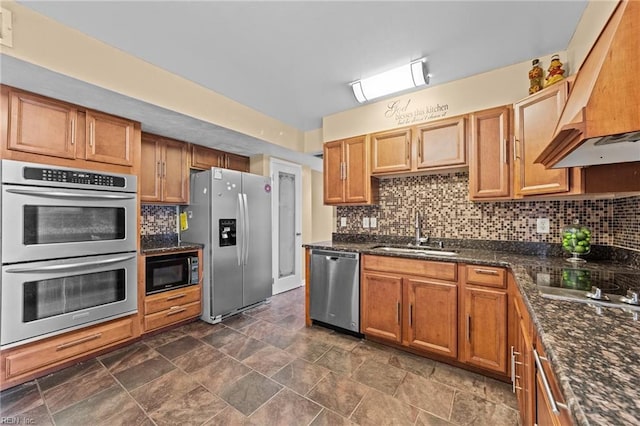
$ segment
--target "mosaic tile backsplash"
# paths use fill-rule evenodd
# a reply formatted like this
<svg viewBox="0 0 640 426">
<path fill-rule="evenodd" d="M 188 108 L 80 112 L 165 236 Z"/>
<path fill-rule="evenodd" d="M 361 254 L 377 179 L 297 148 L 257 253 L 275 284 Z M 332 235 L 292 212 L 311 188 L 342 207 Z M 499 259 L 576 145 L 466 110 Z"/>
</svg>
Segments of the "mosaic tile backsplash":
<svg viewBox="0 0 640 426">
<path fill-rule="evenodd" d="M 175 234 L 177 227 L 177 214 L 175 206 L 151 205 L 141 205 L 141 235 L 143 236 L 169 234 Z"/>
<path fill-rule="evenodd" d="M 443 238 L 560 243 L 561 228 L 577 219 L 592 230 L 592 243 L 640 250 L 640 197 L 599 200 L 489 202 L 472 202 L 468 200 L 469 188 L 469 178 L 467 172 L 449 174 L 401 177 L 380 180 L 380 203 L 376 206 L 337 207 L 337 233 L 365 233 L 390 236 L 413 236 L 416 211 L 422 214 L 422 234 L 435 238 Z M 536 233 L 537 218 L 550 218 L 550 231 L 547 235 Z M 378 227 L 367 230 L 362 227 L 363 217 L 376 217 Z M 347 227 L 340 227 L 340 217 L 347 217 Z"/>
</svg>

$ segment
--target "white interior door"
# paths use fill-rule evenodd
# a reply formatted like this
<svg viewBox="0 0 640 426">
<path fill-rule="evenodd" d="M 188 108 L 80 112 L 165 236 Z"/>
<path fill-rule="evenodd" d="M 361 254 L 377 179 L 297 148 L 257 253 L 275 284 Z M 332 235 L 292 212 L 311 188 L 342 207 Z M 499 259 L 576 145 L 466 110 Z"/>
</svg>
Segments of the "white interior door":
<svg viewBox="0 0 640 426">
<path fill-rule="evenodd" d="M 301 261 L 302 246 L 301 229 L 301 210 L 302 206 L 301 195 L 301 166 L 280 160 L 271 159 L 271 172 L 273 184 L 272 203 L 273 239 L 273 272 L 274 276 L 273 295 L 298 287 L 302 285 Z"/>
</svg>

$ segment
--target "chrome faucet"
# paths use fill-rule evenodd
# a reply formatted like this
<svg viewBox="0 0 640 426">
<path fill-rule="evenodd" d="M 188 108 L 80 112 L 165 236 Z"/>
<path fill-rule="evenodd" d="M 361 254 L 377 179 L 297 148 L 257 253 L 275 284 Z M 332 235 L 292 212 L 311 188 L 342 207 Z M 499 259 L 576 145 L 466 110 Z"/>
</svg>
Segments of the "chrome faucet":
<svg viewBox="0 0 640 426">
<path fill-rule="evenodd" d="M 429 239 L 428 237 L 422 237 L 421 234 L 421 217 L 420 213 L 416 210 L 415 225 L 415 246 L 419 246 L 423 243 L 427 243 Z"/>
</svg>

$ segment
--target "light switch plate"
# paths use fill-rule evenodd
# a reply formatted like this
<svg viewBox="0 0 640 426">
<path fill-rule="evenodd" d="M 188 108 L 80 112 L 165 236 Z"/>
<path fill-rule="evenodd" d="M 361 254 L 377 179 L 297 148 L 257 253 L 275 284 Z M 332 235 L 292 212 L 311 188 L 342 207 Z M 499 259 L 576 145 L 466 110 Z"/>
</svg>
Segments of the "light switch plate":
<svg viewBox="0 0 640 426">
<path fill-rule="evenodd" d="M 347 225 L 347 218 L 345 217 L 341 217 L 340 220 L 340 226 L 342 227 L 346 227 Z"/>
<path fill-rule="evenodd" d="M 369 222 L 369 217 L 363 217 L 362 224 L 363 228 L 368 229 L 370 225 Z"/>
<path fill-rule="evenodd" d="M 370 228 L 376 228 L 377 226 L 377 218 L 375 217 L 371 217 L 370 220 L 369 225 L 370 223 Z"/>
<path fill-rule="evenodd" d="M 537 233 L 543 233 L 548 234 L 550 231 L 550 223 L 548 218 L 538 218 L 537 221 Z"/>
</svg>

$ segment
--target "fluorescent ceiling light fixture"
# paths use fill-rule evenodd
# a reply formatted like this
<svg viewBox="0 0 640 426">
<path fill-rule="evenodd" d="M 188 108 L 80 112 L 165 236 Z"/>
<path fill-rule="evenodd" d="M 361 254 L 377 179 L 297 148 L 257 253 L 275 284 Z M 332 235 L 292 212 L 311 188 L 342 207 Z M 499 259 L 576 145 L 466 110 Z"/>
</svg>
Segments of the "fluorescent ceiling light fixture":
<svg viewBox="0 0 640 426">
<path fill-rule="evenodd" d="M 426 58 L 421 58 L 410 63 L 374 76 L 359 80 L 351 83 L 352 89 L 358 102 L 361 103 L 387 95 L 428 84 L 430 75 L 426 74 L 425 67 Z"/>
</svg>

